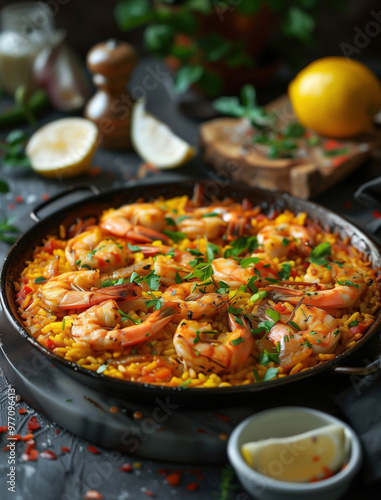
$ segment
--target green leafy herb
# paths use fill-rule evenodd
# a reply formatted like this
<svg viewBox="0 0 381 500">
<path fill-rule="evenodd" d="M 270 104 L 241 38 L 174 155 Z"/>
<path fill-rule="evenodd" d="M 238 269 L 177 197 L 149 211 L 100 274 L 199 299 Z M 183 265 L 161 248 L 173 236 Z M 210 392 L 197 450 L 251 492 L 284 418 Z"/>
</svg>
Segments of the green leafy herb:
<svg viewBox="0 0 381 500">
<path fill-rule="evenodd" d="M 168 230 L 163 230 L 163 233 L 176 243 L 186 238 L 187 238 L 187 235 L 185 233 L 181 232 L 176 232 Z"/>
<path fill-rule="evenodd" d="M 304 127 L 299 123 L 290 123 L 283 129 L 282 134 L 284 137 L 289 138 L 300 138 L 304 136 L 305 132 L 305 127 Z"/>
<path fill-rule="evenodd" d="M 283 238 L 282 243 L 283 246 L 288 246 L 290 244 L 290 240 L 287 238 Z"/>
<path fill-rule="evenodd" d="M 139 252 L 143 249 L 142 248 L 136 245 L 133 245 L 128 242 L 128 247 L 131 252 Z"/>
<path fill-rule="evenodd" d="M 276 311 L 274 309 L 268 308 L 265 312 L 267 316 L 271 318 L 274 322 L 275 323 L 280 320 L 280 314 Z"/>
<path fill-rule="evenodd" d="M 183 279 L 181 277 L 178 272 L 176 272 L 175 279 L 175 283 L 178 284 L 182 283 L 183 281 Z"/>
<path fill-rule="evenodd" d="M 165 217 L 165 220 L 166 224 L 172 226 L 176 226 L 176 222 L 172 219 L 174 218 L 169 217 Z"/>
<path fill-rule="evenodd" d="M 197 249 L 188 249 L 190 248 L 186 249 L 186 251 L 187 251 L 193 255 L 196 256 L 203 256 L 203 253 L 201 252 Z"/>
<path fill-rule="evenodd" d="M 329 242 L 324 242 L 322 243 L 321 243 L 317 246 L 311 251 L 309 259 L 311 263 L 322 266 L 328 264 L 327 258 L 331 255 L 332 250 L 331 246 Z"/>
<path fill-rule="evenodd" d="M 211 264 L 202 262 L 195 266 L 192 272 L 188 274 L 184 277 L 184 280 L 188 280 L 194 278 L 198 278 L 203 281 L 205 281 L 209 279 L 213 274 L 213 269 Z"/>
<path fill-rule="evenodd" d="M 259 382 L 259 377 L 258 373 L 256 369 L 253 369 L 254 378 L 254 382 L 257 383 Z"/>
<path fill-rule="evenodd" d="M 151 271 L 148 275 L 143 278 L 143 279 L 148 285 L 150 289 L 150 290 L 157 291 L 159 290 L 160 282 L 160 277 L 157 275 L 156 275 L 154 271 Z"/>
<path fill-rule="evenodd" d="M 305 346 L 309 348 L 312 348 L 312 344 L 307 340 L 309 339 L 304 339 L 304 341 L 300 343 L 301 346 Z"/>
<path fill-rule="evenodd" d="M 288 262 L 282 264 L 282 269 L 277 274 L 280 279 L 280 280 L 284 281 L 289 279 L 291 271 L 291 266 Z"/>
<path fill-rule="evenodd" d="M 2 159 L 2 164 L 5 166 L 26 168 L 24 167 L 30 167 L 31 165 L 29 158 L 25 155 L 24 148 L 24 144 L 28 138 L 27 134 L 21 130 L 14 130 L 8 134 L 4 142 L 0 143 L 0 149 L 5 153 Z"/>
<path fill-rule="evenodd" d="M 258 292 L 258 289 L 255 283 L 258 279 L 258 277 L 256 276 L 252 276 L 247 283 L 247 284 L 244 291 L 246 291 L 246 288 L 249 288 L 252 293 L 255 294 Z"/>
<path fill-rule="evenodd" d="M 220 216 L 220 214 L 216 212 L 209 212 L 211 213 L 206 213 L 201 215 L 201 218 L 216 217 Z"/>
<path fill-rule="evenodd" d="M 100 374 L 104 372 L 107 368 L 108 367 L 107 364 L 103 364 L 97 369 L 97 373 Z"/>
<path fill-rule="evenodd" d="M 35 279 L 34 281 L 35 283 L 36 284 L 42 283 L 48 280 L 45 277 L 41 276 L 36 278 Z"/>
<path fill-rule="evenodd" d="M 66 330 L 65 329 L 65 318 L 63 318 L 62 321 L 62 331 Z"/>
<path fill-rule="evenodd" d="M 81 264 L 81 269 L 86 269 L 91 270 L 91 267 L 89 265 L 85 264 L 83 264 L 82 266 Z"/>
<path fill-rule="evenodd" d="M 191 216 L 183 215 L 181 217 L 180 215 L 177 219 L 177 223 L 179 223 L 183 221 L 184 220 L 191 218 Z"/>
<path fill-rule="evenodd" d="M 212 261 L 219 253 L 219 247 L 215 244 L 208 242 L 207 247 L 207 257 L 208 261 Z"/>
<path fill-rule="evenodd" d="M 277 364 L 279 364 L 279 354 L 277 353 L 270 353 L 266 350 L 264 350 L 263 354 L 262 352 L 259 358 L 259 364 L 264 365 L 262 366 L 267 366 L 270 362 L 271 361 Z"/>
<path fill-rule="evenodd" d="M 240 261 L 240 266 L 243 268 L 248 268 L 251 264 L 255 264 L 259 262 L 260 262 L 260 258 L 256 257 L 248 257 L 250 258 L 246 258 Z"/>
<path fill-rule="evenodd" d="M 239 345 L 241 343 L 245 342 L 245 339 L 241 338 L 243 337 L 239 337 L 237 338 L 232 340 L 231 343 L 234 346 Z"/>
<path fill-rule="evenodd" d="M 355 320 L 349 323 L 348 326 L 350 328 L 358 326 L 358 324 L 359 324 L 357 319 L 355 319 Z"/>
<path fill-rule="evenodd" d="M 277 374 L 279 369 L 274 367 L 270 367 L 266 372 L 263 378 L 262 379 L 263 383 L 265 381 L 268 381 L 275 378 Z"/>
<path fill-rule="evenodd" d="M 123 319 L 127 319 L 131 321 L 135 324 L 139 324 L 143 321 L 142 320 L 138 319 L 137 320 L 133 319 L 130 315 L 123 312 L 122 310 L 118 309 L 117 312 L 121 315 Z"/>
<path fill-rule="evenodd" d="M 300 331 L 300 326 L 299 328 L 298 324 L 291 320 L 289 320 L 288 323 L 290 325 L 298 331 Z"/>
<path fill-rule="evenodd" d="M 356 284 L 349 280 L 341 281 L 343 280 L 338 280 L 337 284 L 344 286 L 349 286 L 354 287 L 358 289 L 358 284 Z"/>
<path fill-rule="evenodd" d="M 257 249 L 258 245 L 257 236 L 251 236 L 249 237 L 242 237 L 238 238 L 231 243 L 232 247 L 224 252 L 224 258 L 234 257 L 238 257 L 242 253 L 245 251 L 250 252 L 250 253 Z"/>
</svg>

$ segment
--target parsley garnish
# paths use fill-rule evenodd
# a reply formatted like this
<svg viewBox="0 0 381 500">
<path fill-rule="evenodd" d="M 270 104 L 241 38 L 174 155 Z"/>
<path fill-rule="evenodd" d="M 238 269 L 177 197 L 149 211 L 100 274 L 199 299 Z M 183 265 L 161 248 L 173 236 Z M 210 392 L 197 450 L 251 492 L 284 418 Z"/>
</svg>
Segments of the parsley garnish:
<svg viewBox="0 0 381 500">
<path fill-rule="evenodd" d="M 176 222 L 172 219 L 174 218 L 169 217 L 165 217 L 165 221 L 167 225 L 172 226 L 176 226 Z"/>
<path fill-rule="evenodd" d="M 37 277 L 34 281 L 35 284 L 37 284 L 47 281 L 47 279 L 45 277 L 41 276 L 39 277 Z"/>
<path fill-rule="evenodd" d="M 255 264 L 259 262 L 261 260 L 257 257 L 250 257 L 244 259 L 240 262 L 240 266 L 243 268 L 247 268 L 248 267 L 252 264 Z"/>
<path fill-rule="evenodd" d="M 286 262 L 287 263 L 282 264 L 282 269 L 277 274 L 280 279 L 280 280 L 284 281 L 289 279 L 291 271 L 291 266 L 290 264 Z"/>
<path fill-rule="evenodd" d="M 207 257 L 208 261 L 212 261 L 215 257 L 215 256 L 219 254 L 219 247 L 216 245 L 212 243 L 208 243 L 207 246 Z"/>
<path fill-rule="evenodd" d="M 231 343 L 234 346 L 239 345 L 241 343 L 245 342 L 245 339 L 241 338 L 243 337 L 239 337 L 237 338 L 232 340 Z"/>
<path fill-rule="evenodd" d="M 268 381 L 276 377 L 276 376 L 278 372 L 278 368 L 270 367 L 266 372 L 262 380 L 263 381 Z"/>
<path fill-rule="evenodd" d="M 176 243 L 186 238 L 187 238 L 187 235 L 185 233 L 181 232 L 176 232 L 168 230 L 163 230 L 163 233 Z"/>
<path fill-rule="evenodd" d="M 128 241 L 128 247 L 131 252 L 138 252 L 142 250 L 142 248 L 136 245 L 131 245 Z"/>
<path fill-rule="evenodd" d="M 289 321 L 288 322 L 289 326 L 290 325 L 298 331 L 300 331 L 300 326 L 299 328 L 298 324 L 291 320 Z"/>
<path fill-rule="evenodd" d="M 238 238 L 231 243 L 232 248 L 227 249 L 224 253 L 224 258 L 234 257 L 238 257 L 238 255 L 245 251 L 252 252 L 257 249 L 258 245 L 257 236 L 251 236 L 249 237 L 242 237 Z"/>
<path fill-rule="evenodd" d="M 280 314 L 276 311 L 274 309 L 268 308 L 265 312 L 267 316 L 271 318 L 274 322 L 275 323 L 280 320 Z"/>
<path fill-rule="evenodd" d="M 216 217 L 220 215 L 219 213 L 215 212 L 210 212 L 212 213 L 208 213 L 201 215 L 201 218 L 214 217 Z"/>
<path fill-rule="evenodd" d="M 213 269 L 211 264 L 202 262 L 195 265 L 195 266 L 192 272 L 188 274 L 184 277 L 184 281 L 192 278 L 198 278 L 204 281 L 208 280 L 213 274 Z"/>
<path fill-rule="evenodd" d="M 148 285 L 150 289 L 150 290 L 157 291 L 159 290 L 160 282 L 160 277 L 157 275 L 156 275 L 154 271 L 151 271 L 148 275 L 143 278 L 143 279 Z"/>
<path fill-rule="evenodd" d="M 309 259 L 311 263 L 322 266 L 328 264 L 327 258 L 331 255 L 332 250 L 331 246 L 329 242 L 325 242 L 321 243 L 311 251 Z"/>
<path fill-rule="evenodd" d="M 349 328 L 358 326 L 358 324 L 359 324 L 357 319 L 355 319 L 355 320 L 349 323 L 348 326 Z"/>
<path fill-rule="evenodd" d="M 176 272 L 175 279 L 175 283 L 178 284 L 182 283 L 183 281 L 183 279 L 181 277 L 178 272 Z"/>
</svg>

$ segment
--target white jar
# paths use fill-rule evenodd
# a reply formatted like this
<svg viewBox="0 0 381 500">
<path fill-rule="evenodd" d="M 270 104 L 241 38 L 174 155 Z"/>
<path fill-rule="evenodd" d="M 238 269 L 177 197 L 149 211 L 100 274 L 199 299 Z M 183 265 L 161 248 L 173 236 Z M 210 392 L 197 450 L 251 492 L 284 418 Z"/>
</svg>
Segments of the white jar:
<svg viewBox="0 0 381 500">
<path fill-rule="evenodd" d="M 54 32 L 54 25 L 52 12 L 47 5 L 41 2 L 21 2 L 7 5 L 0 12 L 1 33 L 0 34 L 0 82 L 3 90 L 12 95 L 20 85 L 25 85 L 28 91 L 33 90 L 34 86 L 32 74 L 32 69 L 35 58 L 43 47 L 50 45 Z"/>
</svg>

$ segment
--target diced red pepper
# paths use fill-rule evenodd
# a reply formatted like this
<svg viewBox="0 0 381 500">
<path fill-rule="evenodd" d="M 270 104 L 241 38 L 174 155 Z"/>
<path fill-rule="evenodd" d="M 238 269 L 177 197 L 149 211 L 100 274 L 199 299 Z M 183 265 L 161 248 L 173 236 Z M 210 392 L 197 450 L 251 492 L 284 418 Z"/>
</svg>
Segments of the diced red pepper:
<svg viewBox="0 0 381 500">
<path fill-rule="evenodd" d="M 189 484 L 186 486 L 186 489 L 190 491 L 194 491 L 198 489 L 199 486 L 198 483 L 194 482 Z"/>
<path fill-rule="evenodd" d="M 23 461 L 36 461 L 38 457 L 39 452 L 35 449 L 31 449 L 29 454 L 24 453 L 21 457 Z"/>
<path fill-rule="evenodd" d="M 349 329 L 352 334 L 355 335 L 359 333 L 361 334 L 372 324 L 372 320 L 370 319 L 360 322 L 357 326 L 350 327 L 350 329 Z"/>
<path fill-rule="evenodd" d="M 32 439 L 33 439 L 34 435 L 31 433 L 30 433 L 26 434 L 26 435 L 22 437 L 22 441 L 28 441 Z"/>
<path fill-rule="evenodd" d="M 229 417 L 220 412 L 215 411 L 214 414 L 223 421 L 229 421 L 230 419 Z"/>
<path fill-rule="evenodd" d="M 25 408 L 20 408 L 19 407 L 18 412 L 20 415 L 23 414 L 27 413 L 27 409 Z"/>
<path fill-rule="evenodd" d="M 12 441 L 20 441 L 22 440 L 22 436 L 19 434 L 15 434 L 11 436 L 7 436 L 7 440 Z"/>
<path fill-rule="evenodd" d="M 166 476 L 166 479 L 169 484 L 174 487 L 177 487 L 180 483 L 181 478 L 181 474 L 178 472 L 174 472 Z"/>
<path fill-rule="evenodd" d="M 7 433 L 8 431 L 8 426 L 0 426 L 0 434 L 3 433 Z"/>
<path fill-rule="evenodd" d="M 287 312 L 288 310 L 286 306 L 280 302 L 271 307 L 280 314 L 283 314 Z"/>
<path fill-rule="evenodd" d="M 40 453 L 40 457 L 46 459 L 50 460 L 54 460 L 58 458 L 57 457 L 55 453 L 53 451 L 49 450 L 45 450 Z"/>
<path fill-rule="evenodd" d="M 91 445 L 89 445 L 88 448 L 89 451 L 94 454 L 99 454 L 99 450 L 95 447 Z"/>
<path fill-rule="evenodd" d="M 19 195 L 15 197 L 15 201 L 18 203 L 22 203 L 23 201 L 23 197 Z"/>
<path fill-rule="evenodd" d="M 333 139 L 329 139 L 331 140 L 327 140 L 324 147 L 325 150 L 330 150 L 339 149 L 343 147 L 343 144 L 340 142 Z"/>
<path fill-rule="evenodd" d="M 49 339 L 46 343 L 46 347 L 50 350 L 54 350 L 57 346 L 56 346 L 55 342 L 54 342 Z"/>
<path fill-rule="evenodd" d="M 60 243 L 56 240 L 55 239 L 51 239 L 44 245 L 43 250 L 47 252 L 48 253 L 53 254 L 53 251 L 56 249 L 62 248 L 61 247 Z"/>
<path fill-rule="evenodd" d="M 66 446 L 62 446 L 61 449 L 62 453 L 69 453 L 70 451 L 70 449 Z"/>
<path fill-rule="evenodd" d="M 40 426 L 39 422 L 38 422 L 36 417 L 31 417 L 27 424 L 28 428 L 29 431 L 33 431 L 39 429 L 40 427 Z"/>
<path fill-rule="evenodd" d="M 260 222 L 264 220 L 265 219 L 265 215 L 261 213 L 259 214 L 254 218 L 259 222 Z"/>
<path fill-rule="evenodd" d="M 133 470 L 132 466 L 130 464 L 126 463 L 121 466 L 121 471 L 126 472 L 132 472 Z"/>
<path fill-rule="evenodd" d="M 16 295 L 16 302 L 20 305 L 22 305 L 25 299 L 29 293 L 33 292 L 33 289 L 28 285 L 24 285 Z"/>
<path fill-rule="evenodd" d="M 103 497 L 98 491 L 94 490 L 88 490 L 83 497 L 86 500 L 94 500 L 92 499 L 98 500 L 102 500 L 103 498 Z"/>
<path fill-rule="evenodd" d="M 373 210 L 372 212 L 372 216 L 376 219 L 380 218 L 381 216 L 381 211 L 377 210 Z"/>
</svg>

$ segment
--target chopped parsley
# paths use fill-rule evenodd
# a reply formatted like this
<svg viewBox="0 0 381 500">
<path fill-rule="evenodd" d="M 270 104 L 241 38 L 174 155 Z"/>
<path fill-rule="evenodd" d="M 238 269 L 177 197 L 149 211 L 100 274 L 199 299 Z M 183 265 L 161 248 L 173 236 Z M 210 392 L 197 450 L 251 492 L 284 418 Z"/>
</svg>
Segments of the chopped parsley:
<svg viewBox="0 0 381 500">
<path fill-rule="evenodd" d="M 287 238 L 283 238 L 282 243 L 283 246 L 288 246 L 290 244 L 290 240 Z"/>
<path fill-rule="evenodd" d="M 136 245 L 131 245 L 128 241 L 128 247 L 131 252 L 138 252 L 142 250 L 142 248 Z"/>
<path fill-rule="evenodd" d="M 280 280 L 284 281 L 289 279 L 291 271 L 291 266 L 290 264 L 286 262 L 287 263 L 282 264 L 282 270 L 277 273 Z"/>
<path fill-rule="evenodd" d="M 268 308 L 265 312 L 267 316 L 271 318 L 274 322 L 275 323 L 280 320 L 280 314 L 276 311 L 274 309 Z"/>
<path fill-rule="evenodd" d="M 349 323 L 348 326 L 350 328 L 358 326 L 358 324 L 359 324 L 357 319 L 355 319 L 355 320 Z"/>
<path fill-rule="evenodd" d="M 270 367 L 266 372 L 263 378 L 262 377 L 262 381 L 268 381 L 276 377 L 277 374 L 279 369 L 274 367 Z"/>
<path fill-rule="evenodd" d="M 135 324 L 139 324 L 143 322 L 142 321 L 141 319 L 134 319 L 129 315 L 123 312 L 122 310 L 118 309 L 117 312 L 121 315 L 123 319 L 127 319 L 131 321 Z"/>
<path fill-rule="evenodd" d="M 251 264 L 255 264 L 259 262 L 261 260 L 257 257 L 251 257 L 243 259 L 240 263 L 240 266 L 243 268 L 248 268 Z"/>
<path fill-rule="evenodd" d="M 187 280 L 194 278 L 198 278 L 203 281 L 205 281 L 209 279 L 213 274 L 213 269 L 211 264 L 202 262 L 195 265 L 193 271 L 185 276 L 184 279 Z"/>
<path fill-rule="evenodd" d="M 174 218 L 169 217 L 165 217 L 165 221 L 168 226 L 176 226 L 176 222 L 172 219 Z"/>
<path fill-rule="evenodd" d="M 34 283 L 37 284 L 42 283 L 48 280 L 45 277 L 41 276 L 36 278 L 35 277 Z"/>
<path fill-rule="evenodd" d="M 338 280 L 338 284 L 344 286 L 350 286 L 354 287 L 358 289 L 358 284 L 356 284 L 349 280 L 344 281 Z"/>
<path fill-rule="evenodd" d="M 261 290 L 250 297 L 249 301 L 252 302 L 256 302 L 261 300 L 267 297 L 268 296 L 268 292 L 265 290 Z"/>
<path fill-rule="evenodd" d="M 108 367 L 107 364 L 103 364 L 100 366 L 99 367 L 96 372 L 99 374 L 102 374 L 107 368 Z"/>
<path fill-rule="evenodd" d="M 239 337 L 237 338 L 232 340 L 231 343 L 234 346 L 238 345 L 246 341 L 244 340 L 246 339 L 241 338 L 243 337 Z"/>
<path fill-rule="evenodd" d="M 258 361 L 260 365 L 266 366 L 272 361 L 277 364 L 279 364 L 279 354 L 277 353 L 270 353 L 266 350 L 264 350 L 264 352 L 260 354 L 259 361 Z"/>
<path fill-rule="evenodd" d="M 331 246 L 329 242 L 325 242 L 321 243 L 317 246 L 311 251 L 309 259 L 311 263 L 322 266 L 328 264 L 328 260 L 327 259 L 331 254 L 332 250 Z"/>
<path fill-rule="evenodd" d="M 291 320 L 290 320 L 286 323 L 290 325 L 298 331 L 300 331 L 300 326 L 299 328 L 298 324 Z"/>
<path fill-rule="evenodd" d="M 163 230 L 163 233 L 176 243 L 186 238 L 187 238 L 187 235 L 185 233 L 181 232 L 176 232 L 168 230 Z"/>
<path fill-rule="evenodd" d="M 176 272 L 175 279 L 175 283 L 178 284 L 182 283 L 183 281 L 183 279 L 181 277 L 178 272 Z"/>
<path fill-rule="evenodd" d="M 65 316 L 62 320 L 62 331 L 65 330 Z"/>
<path fill-rule="evenodd" d="M 238 257 L 243 251 L 252 252 L 257 249 L 258 245 L 257 236 L 251 236 L 249 237 L 242 237 L 238 238 L 231 243 L 231 248 L 227 249 L 224 253 L 224 258 L 234 257 Z"/>
<path fill-rule="evenodd" d="M 208 261 L 212 261 L 219 253 L 219 251 L 220 251 L 218 246 L 214 244 L 209 242 L 207 245 L 207 257 Z"/>
<path fill-rule="evenodd" d="M 201 215 L 201 218 L 216 217 L 218 217 L 220 214 L 216 212 L 212 212 L 208 213 Z"/>
</svg>

